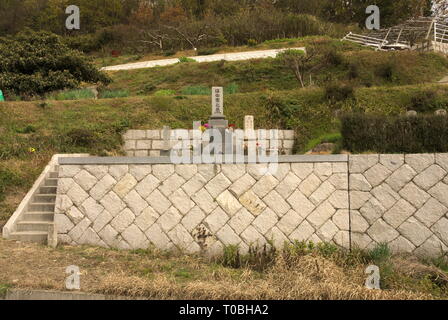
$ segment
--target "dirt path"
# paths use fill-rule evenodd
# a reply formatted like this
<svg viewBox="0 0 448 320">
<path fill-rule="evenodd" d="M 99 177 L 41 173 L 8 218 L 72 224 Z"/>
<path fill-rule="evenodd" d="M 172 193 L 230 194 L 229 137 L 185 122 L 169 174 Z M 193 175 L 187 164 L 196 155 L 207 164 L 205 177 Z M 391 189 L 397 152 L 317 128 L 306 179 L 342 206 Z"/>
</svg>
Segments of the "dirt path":
<svg viewBox="0 0 448 320">
<path fill-rule="evenodd" d="M 290 48 L 269 50 L 253 51 L 230 53 L 218 54 L 202 56 L 198 56 L 188 57 L 198 62 L 208 62 L 225 60 L 226 61 L 236 61 L 254 59 L 260 59 L 272 57 L 272 58 L 276 57 L 278 53 L 288 49 L 301 50 L 305 50 L 304 46 L 297 48 Z M 179 62 L 178 57 L 173 59 L 167 59 L 147 61 L 104 67 L 100 70 L 110 71 L 131 70 L 136 69 L 151 68 L 159 66 L 165 66 L 175 64 Z"/>
</svg>

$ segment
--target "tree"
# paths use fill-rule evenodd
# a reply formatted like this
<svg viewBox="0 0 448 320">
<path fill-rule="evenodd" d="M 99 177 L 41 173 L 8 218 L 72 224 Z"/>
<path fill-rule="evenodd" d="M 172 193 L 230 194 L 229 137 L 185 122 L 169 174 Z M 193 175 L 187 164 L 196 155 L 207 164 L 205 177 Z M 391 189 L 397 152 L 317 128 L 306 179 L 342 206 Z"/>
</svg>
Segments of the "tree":
<svg viewBox="0 0 448 320">
<path fill-rule="evenodd" d="M 299 82 L 301 84 L 302 88 L 305 87 L 305 77 L 306 73 L 311 72 L 313 68 L 314 61 L 313 61 L 317 54 L 317 50 L 314 48 L 310 48 L 305 52 L 300 50 L 296 50 L 292 49 L 284 51 L 278 54 L 277 58 L 281 60 L 284 64 L 292 70 L 296 78 Z"/>
<path fill-rule="evenodd" d="M 69 88 L 77 88 L 82 82 L 107 84 L 111 82 L 110 78 L 105 74 L 99 71 L 93 64 L 90 59 L 85 56 L 80 52 L 69 48 L 62 42 L 59 36 L 46 32 L 34 32 L 27 30 L 14 37 L 0 38 L 0 88 L 5 92 L 10 94 L 12 93 L 23 96 L 42 95 L 48 92 Z"/>
</svg>

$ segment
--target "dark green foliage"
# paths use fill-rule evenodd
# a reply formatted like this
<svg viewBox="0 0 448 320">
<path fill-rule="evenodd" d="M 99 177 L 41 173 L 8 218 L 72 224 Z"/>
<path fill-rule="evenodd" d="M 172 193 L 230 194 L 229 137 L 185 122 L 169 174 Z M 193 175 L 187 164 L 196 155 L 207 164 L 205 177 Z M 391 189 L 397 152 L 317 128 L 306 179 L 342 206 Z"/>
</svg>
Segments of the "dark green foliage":
<svg viewBox="0 0 448 320">
<path fill-rule="evenodd" d="M 202 49 L 198 50 L 198 55 L 210 55 L 215 54 L 220 50 L 217 48 L 205 48 L 207 49 Z"/>
<path fill-rule="evenodd" d="M 414 110 L 418 112 L 428 112 L 436 110 L 438 108 L 437 101 L 437 92 L 436 92 L 432 90 L 424 90 L 426 91 L 421 91 L 414 94 L 411 98 L 411 103 L 408 108 L 408 110 Z"/>
<path fill-rule="evenodd" d="M 95 135 L 90 131 L 91 130 L 79 128 L 81 129 L 73 129 L 68 132 L 66 137 L 67 141 L 68 144 L 73 146 L 80 147 L 91 147 L 94 145 L 95 141 Z"/>
<path fill-rule="evenodd" d="M 329 100 L 334 103 L 344 101 L 348 99 L 353 99 L 354 97 L 354 88 L 350 85 L 342 84 L 330 84 L 325 87 L 325 97 Z"/>
<path fill-rule="evenodd" d="M 341 120 L 341 131 L 343 139 L 343 147 L 348 150 L 355 153 L 367 152 L 390 153 L 417 153 L 448 152 L 448 117 L 436 115 L 400 116 L 369 115 L 369 114 L 358 113 L 356 114 L 344 115 Z"/>
<path fill-rule="evenodd" d="M 42 95 L 48 92 L 69 88 L 75 88 L 82 82 L 98 83 L 99 82 L 106 84 L 110 83 L 110 78 L 102 72 L 98 71 L 88 58 L 78 51 L 73 50 L 64 45 L 59 37 L 53 34 L 44 32 L 34 32 L 29 31 L 18 34 L 16 37 L 0 38 L 0 88 L 4 91 L 24 96 Z"/>
</svg>

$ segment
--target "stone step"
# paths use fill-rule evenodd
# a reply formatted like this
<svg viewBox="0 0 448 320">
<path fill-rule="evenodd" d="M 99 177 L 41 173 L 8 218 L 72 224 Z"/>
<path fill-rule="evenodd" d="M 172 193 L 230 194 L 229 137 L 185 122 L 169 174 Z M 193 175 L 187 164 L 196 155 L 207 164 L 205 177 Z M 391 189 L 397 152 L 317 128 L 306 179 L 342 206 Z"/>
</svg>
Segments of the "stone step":
<svg viewBox="0 0 448 320">
<path fill-rule="evenodd" d="M 46 244 L 47 242 L 48 232 L 42 231 L 22 231 L 20 232 L 15 232 L 11 233 L 10 237 L 11 239 L 20 241 L 25 242 L 33 242 L 37 243 Z"/>
<path fill-rule="evenodd" d="M 41 203 L 49 203 L 54 204 L 56 199 L 56 195 L 54 194 L 38 194 L 34 196 L 34 202 Z"/>
<path fill-rule="evenodd" d="M 58 178 L 58 172 L 50 172 L 49 174 L 49 178 Z"/>
<path fill-rule="evenodd" d="M 39 188 L 39 193 L 42 194 L 56 194 L 57 190 L 57 187 L 55 186 L 43 186 Z"/>
<path fill-rule="evenodd" d="M 44 186 L 48 186 L 57 187 L 58 179 L 59 178 L 47 178 L 45 181 Z"/>
<path fill-rule="evenodd" d="M 54 221 L 54 213 L 45 212 L 41 212 L 35 211 L 37 212 L 28 212 L 24 214 L 23 221 Z"/>
<path fill-rule="evenodd" d="M 54 213 L 55 205 L 54 203 L 40 203 L 34 202 L 36 203 L 31 203 L 28 208 L 29 211 L 34 211 L 45 212 Z"/>
<path fill-rule="evenodd" d="M 28 231 L 48 232 L 48 228 L 54 222 L 50 221 L 21 221 L 17 223 L 17 232 Z"/>
</svg>

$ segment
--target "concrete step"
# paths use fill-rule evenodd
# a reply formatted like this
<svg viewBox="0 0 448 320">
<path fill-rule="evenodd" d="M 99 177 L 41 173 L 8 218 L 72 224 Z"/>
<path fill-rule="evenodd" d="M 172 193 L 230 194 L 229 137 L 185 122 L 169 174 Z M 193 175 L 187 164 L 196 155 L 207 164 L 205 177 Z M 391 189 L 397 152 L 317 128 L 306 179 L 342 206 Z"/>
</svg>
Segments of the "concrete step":
<svg viewBox="0 0 448 320">
<path fill-rule="evenodd" d="M 45 181 L 44 186 L 49 186 L 56 187 L 58 182 L 58 178 L 49 178 L 45 179 Z"/>
<path fill-rule="evenodd" d="M 21 221 L 17 223 L 17 232 L 29 231 L 48 232 L 48 228 L 54 222 L 50 221 Z"/>
<path fill-rule="evenodd" d="M 49 174 L 49 178 L 58 178 L 58 172 L 50 172 Z"/>
<path fill-rule="evenodd" d="M 57 187 L 55 186 L 43 186 L 39 188 L 39 194 L 56 194 L 57 191 Z"/>
<path fill-rule="evenodd" d="M 33 242 L 37 243 L 46 244 L 47 242 L 48 232 L 38 231 L 22 231 L 20 232 L 15 232 L 11 233 L 10 237 L 11 239 L 20 241 L 25 242 Z"/>
<path fill-rule="evenodd" d="M 24 214 L 23 221 L 54 221 L 54 213 L 46 212 L 40 212 L 36 211 L 38 212 L 28 212 Z"/>
<path fill-rule="evenodd" d="M 40 203 L 34 202 L 36 203 L 31 203 L 28 208 L 29 211 L 36 211 L 53 213 L 55 208 L 55 204 L 53 203 Z"/>
<path fill-rule="evenodd" d="M 36 196 L 35 194 L 33 201 L 39 203 L 49 203 L 54 204 L 56 199 L 56 195 L 54 194 L 37 194 Z"/>
</svg>

